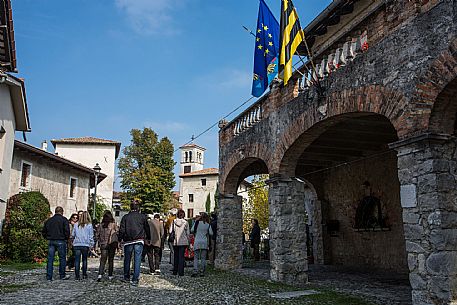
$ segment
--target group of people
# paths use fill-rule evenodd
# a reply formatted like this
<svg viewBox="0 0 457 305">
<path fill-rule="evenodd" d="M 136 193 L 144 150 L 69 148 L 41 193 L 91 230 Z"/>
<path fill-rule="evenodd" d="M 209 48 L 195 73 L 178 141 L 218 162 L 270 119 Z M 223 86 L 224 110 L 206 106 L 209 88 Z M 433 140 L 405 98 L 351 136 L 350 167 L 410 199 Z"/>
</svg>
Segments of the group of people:
<svg viewBox="0 0 457 305">
<path fill-rule="evenodd" d="M 82 279 L 87 279 L 87 265 L 89 253 L 94 250 L 96 239 L 101 252 L 98 279 L 99 280 L 104 276 L 107 259 L 109 277 L 113 278 L 114 258 L 118 244 L 118 229 L 115 223 L 114 217 L 110 211 L 105 211 L 101 223 L 95 232 L 89 212 L 85 211 L 80 211 L 76 214 L 72 214 L 69 220 L 63 216 L 64 211 L 62 207 L 58 206 L 55 210 L 55 214 L 44 223 L 42 234 L 48 241 L 47 280 L 52 281 L 53 277 L 53 264 L 55 253 L 58 252 L 59 260 L 59 275 L 61 280 L 68 280 L 71 276 L 66 274 L 66 265 L 71 269 L 74 267 L 76 281 L 81 279 L 81 263 L 82 265 Z"/>
<path fill-rule="evenodd" d="M 114 259 L 117 250 L 122 246 L 124 258 L 123 271 L 123 280 L 137 286 L 139 282 L 142 253 L 147 254 L 150 274 L 161 275 L 160 266 L 164 244 L 167 240 L 171 253 L 173 267 L 172 271 L 173 275 L 183 276 L 185 263 L 184 252 L 190 248 L 194 253 L 194 271 L 191 276 L 201 276 L 205 274 L 208 251 L 211 246 L 214 258 L 217 224 L 215 214 L 211 223 L 207 213 L 202 213 L 193 223 L 191 227 L 185 217 L 185 213 L 182 209 L 171 213 L 165 223 L 161 221 L 159 214 L 148 216 L 140 212 L 138 201 L 133 201 L 130 206 L 130 212 L 122 218 L 118 227 L 112 214 L 109 210 L 104 212 L 101 223 L 96 228 L 92 223 L 89 212 L 83 211 L 71 215 L 69 220 L 63 216 L 64 212 L 63 207 L 56 207 L 54 216 L 50 217 L 44 224 L 42 234 L 48 241 L 48 257 L 46 271 L 46 278 L 51 281 L 53 277 L 53 264 L 55 253 L 58 252 L 59 258 L 59 277 L 63 280 L 69 279 L 70 275 L 66 274 L 66 266 L 74 269 L 76 280 L 87 279 L 87 271 L 88 257 L 97 244 L 100 251 L 100 260 L 97 281 L 101 281 L 105 274 L 106 265 L 108 262 L 108 278 L 113 279 Z M 133 274 L 131 277 L 131 263 L 133 257 Z M 191 245 L 191 232 L 194 237 L 194 241 Z"/>
</svg>

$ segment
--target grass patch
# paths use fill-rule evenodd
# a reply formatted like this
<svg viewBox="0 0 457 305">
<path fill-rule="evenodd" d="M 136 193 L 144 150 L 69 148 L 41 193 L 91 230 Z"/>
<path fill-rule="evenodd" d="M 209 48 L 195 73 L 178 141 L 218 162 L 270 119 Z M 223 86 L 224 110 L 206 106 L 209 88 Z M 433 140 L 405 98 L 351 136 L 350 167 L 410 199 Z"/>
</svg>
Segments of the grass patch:
<svg viewBox="0 0 457 305">
<path fill-rule="evenodd" d="M 0 293 L 9 293 L 16 292 L 23 289 L 31 287 L 31 285 L 29 284 L 2 284 L 4 285 L 0 285 Z"/>
<path fill-rule="evenodd" d="M 0 262 L 0 267 L 1 269 L 17 271 L 23 271 L 33 269 L 41 268 L 46 265 L 44 264 L 46 263 L 21 263 L 9 261 L 3 261 L 5 262 Z"/>
</svg>

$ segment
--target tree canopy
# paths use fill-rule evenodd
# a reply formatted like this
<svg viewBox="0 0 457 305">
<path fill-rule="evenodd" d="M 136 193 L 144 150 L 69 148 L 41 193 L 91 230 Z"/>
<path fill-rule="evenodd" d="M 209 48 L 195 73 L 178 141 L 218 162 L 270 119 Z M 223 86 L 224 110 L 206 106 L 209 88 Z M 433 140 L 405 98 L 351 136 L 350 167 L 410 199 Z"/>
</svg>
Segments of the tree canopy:
<svg viewBox="0 0 457 305">
<path fill-rule="evenodd" d="M 158 136 L 151 128 L 145 128 L 142 130 L 136 129 L 132 129 L 130 133 L 132 137 L 130 145 L 124 148 L 123 155 L 119 160 L 118 168 L 120 176 L 122 180 L 121 187 L 126 194 L 123 199 L 124 201 L 139 200 L 142 210 L 147 213 L 161 212 L 163 205 L 171 200 L 171 191 L 175 184 L 173 169 L 175 164 L 173 158 L 174 148 L 167 136 L 159 140 Z"/>
<path fill-rule="evenodd" d="M 256 218 L 259 222 L 259 225 L 262 230 L 268 228 L 269 222 L 269 214 L 268 191 L 268 187 L 265 182 L 268 178 L 268 175 L 254 175 L 252 182 L 252 186 L 248 190 L 248 196 L 249 200 L 244 200 L 243 205 L 243 232 L 250 232 L 251 226 L 251 220 Z"/>
</svg>

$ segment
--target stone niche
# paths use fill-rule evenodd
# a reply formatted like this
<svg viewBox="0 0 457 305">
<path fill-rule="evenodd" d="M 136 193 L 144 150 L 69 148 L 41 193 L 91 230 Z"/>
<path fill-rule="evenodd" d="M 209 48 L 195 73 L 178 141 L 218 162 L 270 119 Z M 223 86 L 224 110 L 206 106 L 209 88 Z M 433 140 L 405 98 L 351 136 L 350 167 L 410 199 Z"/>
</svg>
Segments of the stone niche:
<svg viewBox="0 0 457 305">
<path fill-rule="evenodd" d="M 324 223 L 338 221 L 338 230 L 337 235 L 324 229 L 325 256 L 330 264 L 341 265 L 357 269 L 365 269 L 384 271 L 394 271 L 401 274 L 408 274 L 402 216 L 402 208 L 400 202 L 400 188 L 397 170 L 397 159 L 395 153 L 385 155 L 333 169 L 327 175 L 322 184 L 324 200 L 328 203 L 323 216 Z M 365 213 L 362 221 L 356 224 L 356 218 Z"/>
</svg>

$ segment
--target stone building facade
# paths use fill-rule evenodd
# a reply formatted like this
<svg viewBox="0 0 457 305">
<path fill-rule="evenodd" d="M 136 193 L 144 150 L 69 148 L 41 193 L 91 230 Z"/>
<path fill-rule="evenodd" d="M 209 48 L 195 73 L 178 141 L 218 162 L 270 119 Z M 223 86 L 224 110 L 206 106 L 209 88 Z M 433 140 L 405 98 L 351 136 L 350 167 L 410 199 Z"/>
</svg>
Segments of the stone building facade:
<svg viewBox="0 0 457 305">
<path fill-rule="evenodd" d="M 239 181 L 253 174 L 269 174 L 271 279 L 296 284 L 306 284 L 307 278 L 305 219 L 311 224 L 313 254 L 317 263 L 336 264 L 350 267 L 394 272 L 409 276 L 413 304 L 450 304 L 457 301 L 456 172 L 455 136 L 457 105 L 457 3 L 453 1 L 379 1 L 356 1 L 336 0 L 304 29 L 314 60 L 301 68 L 301 73 L 314 78 L 314 84 L 297 73 L 285 88 L 280 81 L 273 83 L 269 92 L 231 122 L 220 122 L 220 216 L 228 218 L 219 220 L 219 256 L 215 263 L 221 268 L 235 268 L 241 265 L 240 241 L 241 227 L 237 219 L 241 218 L 240 198 L 235 194 Z M 307 56 L 305 46 L 300 46 L 299 52 Z"/>
<path fill-rule="evenodd" d="M 87 167 L 92 168 L 98 163 L 103 173 L 108 176 L 97 186 L 97 197 L 102 198 L 107 208 L 111 209 L 112 205 L 115 176 L 116 159 L 118 158 L 120 151 L 121 143 L 115 141 L 90 137 L 83 137 L 79 138 L 55 139 L 51 141 L 55 148 L 55 153 L 63 157 L 82 164 Z"/>
<path fill-rule="evenodd" d="M 68 217 L 72 214 L 80 210 L 88 210 L 89 194 L 90 188 L 94 186 L 94 180 L 93 170 L 82 165 L 48 152 L 44 150 L 16 140 L 15 142 L 10 182 L 9 197 L 21 192 L 34 191 L 39 191 L 48 199 L 52 213 L 56 207 L 61 205 L 64 209 L 64 215 Z M 99 183 L 107 176 L 101 172 L 98 182 Z"/>
</svg>

